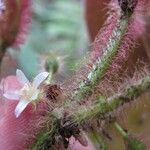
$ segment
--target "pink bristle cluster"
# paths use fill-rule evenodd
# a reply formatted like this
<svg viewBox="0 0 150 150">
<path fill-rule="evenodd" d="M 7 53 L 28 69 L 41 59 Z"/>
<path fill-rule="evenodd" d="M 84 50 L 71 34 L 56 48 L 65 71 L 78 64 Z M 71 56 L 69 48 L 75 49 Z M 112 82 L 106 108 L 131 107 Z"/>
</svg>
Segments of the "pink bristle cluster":
<svg viewBox="0 0 150 150">
<path fill-rule="evenodd" d="M 147 0 L 139 0 L 136 9 L 135 7 L 135 11 L 130 20 L 128 29 L 123 38 L 117 54 L 113 60 L 112 59 L 112 63 L 109 68 L 104 78 L 97 88 L 97 91 L 101 93 L 107 92 L 105 93 L 108 94 L 112 93 L 109 91 L 113 91 L 118 89 L 119 88 L 118 86 L 121 81 L 122 83 L 123 78 L 127 76 L 133 75 L 134 72 L 136 68 L 136 64 L 138 60 L 139 57 L 141 59 L 143 56 L 144 58 L 143 62 L 147 62 L 148 60 L 145 52 L 144 47 L 140 46 L 139 48 L 139 43 L 136 41 L 140 39 L 145 31 L 145 23 L 144 18 L 145 10 L 147 9 L 149 1 Z"/>
<path fill-rule="evenodd" d="M 98 57 L 102 56 L 103 52 L 104 51 L 102 51 L 105 46 L 106 46 L 108 41 L 111 36 L 113 31 L 117 24 L 117 22 L 119 15 L 118 4 L 117 6 L 115 2 L 114 4 L 114 0 L 113 0 L 109 3 L 108 8 L 109 12 L 107 13 L 108 17 L 103 26 L 100 30 L 96 37 L 95 38 L 94 42 L 92 44 L 91 53 L 90 55 L 92 62 L 96 60 Z"/>
<path fill-rule="evenodd" d="M 69 80 L 67 78 L 67 82 L 62 86 L 67 90 L 65 92 L 69 94 L 68 95 L 74 91 L 74 89 L 78 88 L 79 85 L 81 81 L 82 80 L 86 79 L 87 74 L 91 71 L 93 64 L 96 62 L 97 58 L 102 56 L 103 54 L 103 50 L 106 46 L 109 39 L 112 35 L 114 28 L 116 28 L 117 24 L 117 21 L 119 17 L 119 6 L 114 3 L 114 0 L 113 0 L 109 3 L 108 8 L 109 12 L 108 13 L 108 17 L 103 26 L 96 37 L 94 41 L 91 45 L 91 49 L 90 53 L 84 60 L 83 65 L 81 61 L 79 68 L 77 68 L 78 70 L 73 77 Z M 67 86 L 67 89 L 66 88 Z"/>
<path fill-rule="evenodd" d="M 150 2 L 147 0 L 139 0 L 135 9 L 135 10 L 130 19 L 128 28 L 120 44 L 116 55 L 113 59 L 111 64 L 106 73 L 105 77 L 100 83 L 96 90 L 97 91 L 99 92 L 102 88 L 105 89 L 109 89 L 104 87 L 106 86 L 104 85 L 110 86 L 111 81 L 113 81 L 113 84 L 117 83 L 118 85 L 118 81 L 121 81 L 121 77 L 123 79 L 121 76 L 127 72 L 132 75 L 135 69 L 135 65 L 139 57 L 139 52 L 140 54 L 142 50 L 138 50 L 136 55 L 136 51 L 134 54 L 134 50 L 139 46 L 137 42 L 134 41 L 136 41 L 141 37 L 145 30 L 145 23 L 144 18 L 145 10 L 147 10 L 148 5 L 146 5 Z M 71 93 L 76 89 L 77 89 L 79 84 L 81 80 L 86 80 L 87 74 L 90 72 L 93 65 L 97 59 L 97 58 L 102 56 L 103 54 L 103 50 L 106 46 L 108 42 L 111 37 L 113 32 L 117 25 L 117 20 L 119 19 L 119 15 L 120 11 L 118 0 L 112 0 L 110 4 L 110 8 L 112 8 L 106 21 L 103 28 L 100 31 L 92 45 L 92 50 L 90 54 L 86 59 L 86 65 L 83 67 L 78 71 L 73 79 L 74 82 L 70 81 L 68 86 L 67 87 L 67 91 L 69 87 L 70 94 Z M 145 56 L 145 53 L 143 48 L 143 54 L 141 55 Z M 128 67 L 129 71 L 125 71 Z M 113 86 L 111 83 L 111 87 Z"/>
<path fill-rule="evenodd" d="M 113 76 L 121 71 L 122 65 L 126 65 L 128 60 L 129 60 L 130 56 L 132 55 L 134 50 L 137 45 L 138 47 L 138 45 L 135 41 L 139 38 L 141 37 L 145 30 L 145 24 L 144 20 L 140 14 L 142 14 L 144 11 L 147 5 L 145 5 L 149 2 L 146 0 L 139 0 L 138 3 L 137 7 L 130 21 L 130 24 L 128 28 L 128 31 L 126 32 L 119 49 L 118 48 L 118 53 L 113 61 L 112 65 L 110 67 L 108 72 L 107 73 L 107 77 L 113 77 Z M 130 65 L 129 63 L 128 65 Z M 132 64 L 132 61 L 131 62 Z"/>
</svg>

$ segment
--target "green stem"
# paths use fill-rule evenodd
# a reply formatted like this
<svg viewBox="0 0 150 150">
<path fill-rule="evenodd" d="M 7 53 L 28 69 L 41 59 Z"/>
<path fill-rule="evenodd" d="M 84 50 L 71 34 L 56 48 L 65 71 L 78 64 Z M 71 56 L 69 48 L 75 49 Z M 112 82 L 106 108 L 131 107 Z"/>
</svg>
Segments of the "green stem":
<svg viewBox="0 0 150 150">
<path fill-rule="evenodd" d="M 144 92 L 150 89 L 150 76 L 146 76 L 146 77 L 136 82 L 135 84 L 128 87 L 121 93 L 115 95 L 106 99 L 105 97 L 99 97 L 98 102 L 92 105 L 94 106 L 90 106 L 85 109 L 79 109 L 81 110 L 73 113 L 73 117 L 74 121 L 80 124 L 85 122 L 89 120 L 97 117 L 102 118 L 108 113 L 118 108 L 122 105 L 131 101 L 132 101 L 139 96 Z M 56 114 L 53 111 L 53 116 L 51 112 L 47 119 L 50 123 L 46 123 L 45 126 L 45 130 L 42 131 L 37 138 L 36 142 L 33 144 L 31 149 L 34 150 L 40 150 L 40 148 L 44 145 L 45 147 L 48 140 L 49 144 L 51 142 L 53 138 L 52 136 L 56 134 L 58 130 L 57 122 L 57 118 L 59 119 L 61 119 L 57 117 L 57 112 L 62 114 L 64 109 L 62 108 L 63 106 L 62 107 L 57 109 Z M 117 127 L 122 134 L 122 135 L 126 136 L 125 132 L 116 124 Z M 70 105 L 70 108 L 74 107 Z M 73 103 L 70 104 L 74 105 Z"/>
<path fill-rule="evenodd" d="M 52 80 L 53 72 L 51 69 L 49 72 L 49 74 L 45 82 L 46 84 L 50 84 Z"/>
<path fill-rule="evenodd" d="M 114 125 L 117 130 L 117 132 L 118 130 L 120 134 L 125 138 L 129 137 L 128 136 L 128 135 L 120 125 L 116 122 L 114 122 Z"/>
<path fill-rule="evenodd" d="M 75 99 L 75 100 L 79 101 L 83 98 L 87 96 L 100 82 L 102 78 L 103 78 L 109 67 L 110 66 L 113 59 L 117 52 L 120 45 L 121 45 L 122 39 L 128 27 L 129 17 L 120 17 L 120 19 L 119 19 L 116 27 L 112 33 L 112 35 L 108 42 L 106 46 L 103 50 L 103 54 L 102 57 L 98 58 L 96 62 L 93 66 L 91 71 L 88 74 L 85 80 L 81 82 L 78 89 L 74 92 L 73 96 Z"/>
<path fill-rule="evenodd" d="M 118 132 L 122 135 L 124 140 L 125 140 L 125 145 L 127 150 L 145 150 L 146 148 L 144 143 L 138 139 L 129 134 L 130 133 L 125 132 L 123 128 L 116 122 L 115 121 L 114 125 Z"/>
<path fill-rule="evenodd" d="M 51 147 L 54 136 L 56 133 L 58 129 L 57 122 L 56 118 L 51 115 L 50 115 L 47 122 L 46 121 L 45 126 L 42 131 L 38 134 L 36 139 L 34 143 L 33 144 L 32 146 L 31 144 L 30 150 L 40 150 L 44 149 L 42 150 L 49 148 L 47 147 Z"/>
<path fill-rule="evenodd" d="M 81 110 L 75 114 L 75 120 L 80 123 L 84 121 L 86 121 L 93 118 L 98 117 L 96 116 L 102 117 L 108 113 L 118 108 L 122 105 L 131 101 L 135 100 L 135 98 L 139 97 L 142 93 L 150 89 L 150 76 L 146 76 L 146 77 L 142 79 L 135 84 L 127 88 L 121 93 L 115 95 L 106 99 L 107 98 L 101 97 L 99 97 L 99 98 L 95 104 L 92 105 L 94 106 L 89 106 L 88 108 L 84 109 L 79 108 L 81 109 Z"/>
</svg>

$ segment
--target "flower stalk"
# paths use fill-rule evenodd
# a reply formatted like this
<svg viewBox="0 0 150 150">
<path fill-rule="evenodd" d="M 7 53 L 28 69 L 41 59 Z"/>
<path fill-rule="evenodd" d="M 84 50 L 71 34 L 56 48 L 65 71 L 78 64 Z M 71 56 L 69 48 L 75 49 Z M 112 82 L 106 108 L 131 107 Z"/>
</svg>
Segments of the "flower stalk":
<svg viewBox="0 0 150 150">
<path fill-rule="evenodd" d="M 52 142 L 54 137 L 54 134 L 55 136 L 58 130 L 58 127 L 56 118 L 54 116 L 50 115 L 49 114 L 49 119 L 47 120 L 45 124 L 46 124 L 45 128 L 43 129 L 37 137 L 37 140 L 31 145 L 30 149 L 33 150 L 39 150 L 47 148 L 52 146 Z"/>
<path fill-rule="evenodd" d="M 114 125 L 117 130 L 124 138 L 128 138 L 128 135 L 126 131 L 125 133 L 125 130 L 116 122 L 114 122 Z"/>
</svg>

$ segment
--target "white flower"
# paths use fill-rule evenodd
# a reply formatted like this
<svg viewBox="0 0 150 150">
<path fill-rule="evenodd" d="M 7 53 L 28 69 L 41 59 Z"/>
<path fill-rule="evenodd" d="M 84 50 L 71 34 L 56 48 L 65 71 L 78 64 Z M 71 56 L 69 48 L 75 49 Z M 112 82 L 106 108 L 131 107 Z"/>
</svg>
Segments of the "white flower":
<svg viewBox="0 0 150 150">
<path fill-rule="evenodd" d="M 11 90 L 5 91 L 4 96 L 5 97 L 8 99 L 19 100 L 19 102 L 16 107 L 15 110 L 15 114 L 17 118 L 24 110 L 30 102 L 35 102 L 35 100 L 37 100 L 39 93 L 40 92 L 38 88 L 43 81 L 47 78 L 49 73 L 48 72 L 44 72 L 40 73 L 34 78 L 32 83 L 30 83 L 28 79 L 26 77 L 22 71 L 17 69 L 16 74 L 17 78 L 19 82 L 22 86 L 23 87 L 19 90 Z"/>
</svg>

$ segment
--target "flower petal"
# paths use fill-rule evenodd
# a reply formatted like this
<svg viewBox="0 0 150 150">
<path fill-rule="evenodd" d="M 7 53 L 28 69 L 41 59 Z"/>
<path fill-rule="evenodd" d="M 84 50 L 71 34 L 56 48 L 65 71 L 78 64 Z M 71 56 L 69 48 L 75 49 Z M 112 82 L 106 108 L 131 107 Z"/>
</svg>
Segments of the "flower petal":
<svg viewBox="0 0 150 150">
<path fill-rule="evenodd" d="M 15 115 L 17 119 L 19 116 L 24 110 L 30 102 L 31 101 L 24 100 L 20 100 L 18 104 L 15 109 Z"/>
<path fill-rule="evenodd" d="M 35 77 L 33 81 L 33 86 L 34 84 L 35 88 L 38 88 L 41 83 L 48 77 L 49 73 L 47 72 L 44 72 L 40 73 Z"/>
<path fill-rule="evenodd" d="M 19 91 L 6 91 L 3 95 L 4 97 L 10 100 L 19 100 L 20 96 L 18 92 Z"/>
<path fill-rule="evenodd" d="M 21 70 L 17 69 L 16 71 L 16 75 L 18 80 L 22 85 L 27 84 L 29 85 L 31 83 L 29 81 Z"/>
</svg>

